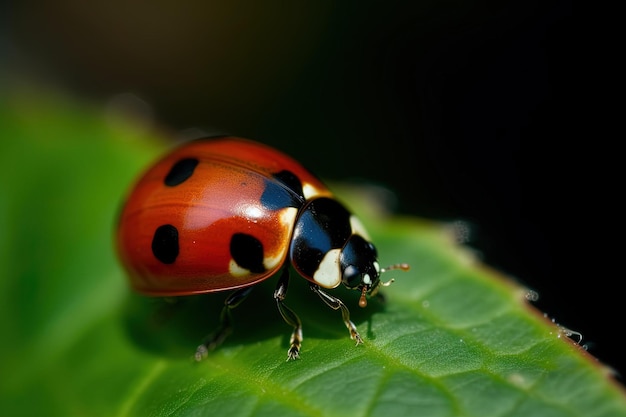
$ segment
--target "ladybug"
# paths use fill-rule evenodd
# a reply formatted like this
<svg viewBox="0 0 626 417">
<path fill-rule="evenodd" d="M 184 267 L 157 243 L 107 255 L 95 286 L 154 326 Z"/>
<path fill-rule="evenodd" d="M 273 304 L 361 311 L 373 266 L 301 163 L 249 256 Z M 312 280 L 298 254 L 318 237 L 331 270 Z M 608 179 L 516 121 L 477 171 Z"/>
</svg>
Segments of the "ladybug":
<svg viewBox="0 0 626 417">
<path fill-rule="evenodd" d="M 409 269 L 405 263 L 380 269 L 376 250 L 360 221 L 346 209 L 320 180 L 287 155 L 260 143 L 236 137 L 220 137 L 195 140 L 178 147 L 154 165 L 139 179 L 122 209 L 117 232 L 117 246 L 119 257 L 128 274 L 131 286 L 139 293 L 152 296 L 177 296 L 233 290 L 225 301 L 218 329 L 197 348 L 195 359 L 200 360 L 223 341 L 232 329 L 231 311 L 248 296 L 255 284 L 265 280 L 282 270 L 273 296 L 284 321 L 293 327 L 287 361 L 298 358 L 303 337 L 300 318 L 285 303 L 289 279 L 289 264 L 308 281 L 311 289 L 332 309 L 341 310 L 343 321 L 357 345 L 363 341 L 350 318 L 349 310 L 341 300 L 325 291 L 342 285 L 360 292 L 359 307 L 367 306 L 366 296 L 375 295 L 381 286 L 388 286 L 393 280 L 382 283 L 379 275 L 389 269 Z"/>
</svg>

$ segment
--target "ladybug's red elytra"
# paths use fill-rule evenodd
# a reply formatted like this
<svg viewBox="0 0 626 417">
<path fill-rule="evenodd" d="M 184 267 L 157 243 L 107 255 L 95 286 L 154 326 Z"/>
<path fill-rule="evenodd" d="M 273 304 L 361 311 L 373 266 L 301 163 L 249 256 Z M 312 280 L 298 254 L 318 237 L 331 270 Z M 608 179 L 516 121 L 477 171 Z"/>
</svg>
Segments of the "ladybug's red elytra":
<svg viewBox="0 0 626 417">
<path fill-rule="evenodd" d="M 147 170 L 134 187 L 122 210 L 117 232 L 118 254 L 128 274 L 131 286 L 140 293 L 155 296 L 176 296 L 232 290 L 224 305 L 219 328 L 198 347 L 195 356 L 199 361 L 231 332 L 230 312 L 249 294 L 253 286 L 282 270 L 274 295 L 280 314 L 293 329 L 287 360 L 298 358 L 302 340 L 302 324 L 296 313 L 285 304 L 290 265 L 309 282 L 311 288 L 329 307 L 340 311 L 351 338 L 359 344 L 362 340 L 345 304 L 325 291 L 342 285 L 360 292 L 359 306 L 366 307 L 366 296 L 375 295 L 380 287 L 390 284 L 380 280 L 380 274 L 389 269 L 409 269 L 405 263 L 380 269 L 376 251 L 360 221 L 335 199 L 327 187 L 292 158 L 272 148 L 249 140 L 232 137 L 197 139 L 178 147 Z"/>
</svg>

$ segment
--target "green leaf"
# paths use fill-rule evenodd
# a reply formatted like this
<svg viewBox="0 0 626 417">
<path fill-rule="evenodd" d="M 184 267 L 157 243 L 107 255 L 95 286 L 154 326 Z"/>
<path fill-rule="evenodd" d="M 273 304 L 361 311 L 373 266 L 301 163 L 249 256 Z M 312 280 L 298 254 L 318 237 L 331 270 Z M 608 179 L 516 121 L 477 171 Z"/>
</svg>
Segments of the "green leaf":
<svg viewBox="0 0 626 417">
<path fill-rule="evenodd" d="M 477 261 L 469 250 L 455 243 L 453 227 L 413 218 L 395 218 L 372 209 L 377 203 L 361 196 L 359 188 L 336 188 L 339 196 L 360 214 L 373 236 L 384 264 L 407 262 L 413 267 L 410 272 L 393 271 L 386 274 L 397 281 L 385 290 L 386 304 L 371 299 L 366 309 L 357 308 L 358 294 L 340 290 L 332 291 L 346 302 L 366 343 L 354 347 L 338 313 L 327 308 L 308 289 L 304 280 L 292 279 L 287 302 L 303 319 L 305 337 L 300 361 L 285 361 L 290 329 L 281 319 L 271 296 L 276 279 L 266 280 L 234 313 L 235 333 L 202 363 L 195 363 L 191 356 L 202 337 L 217 325 L 219 312 L 226 294 L 186 297 L 172 301 L 140 297 L 131 293 L 116 258 L 112 241 L 117 211 L 134 177 L 167 147 L 158 135 L 112 115 L 63 98 L 23 95 L 6 95 L 0 105 L 0 229 L 0 322 L 3 338 L 0 347 L 0 416 L 280 416 L 626 416 L 626 398 L 623 387 L 560 328 L 526 302 L 527 291 Z"/>
</svg>

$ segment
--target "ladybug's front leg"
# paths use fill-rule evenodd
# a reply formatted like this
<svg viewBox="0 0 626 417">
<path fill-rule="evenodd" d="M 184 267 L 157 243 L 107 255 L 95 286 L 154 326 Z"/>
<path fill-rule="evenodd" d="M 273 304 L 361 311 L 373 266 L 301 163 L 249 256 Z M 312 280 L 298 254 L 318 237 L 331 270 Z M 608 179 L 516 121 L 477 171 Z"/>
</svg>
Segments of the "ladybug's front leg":
<svg viewBox="0 0 626 417">
<path fill-rule="evenodd" d="M 290 347 L 288 351 L 288 356 L 287 360 L 294 360 L 299 358 L 299 352 L 303 338 L 302 333 L 302 325 L 300 320 L 296 313 L 284 304 L 284 300 L 287 292 L 289 279 L 289 272 L 287 267 L 285 267 L 282 273 L 274 293 L 274 299 L 276 300 L 279 311 L 285 322 L 294 328 L 290 340 Z"/>
<path fill-rule="evenodd" d="M 232 321 L 231 310 L 237 307 L 250 293 L 254 286 L 250 286 L 236 290 L 226 299 L 220 315 L 220 326 L 214 333 L 206 337 L 204 341 L 197 349 L 195 355 L 195 360 L 200 361 L 206 357 L 209 351 L 214 349 L 221 344 L 232 331 Z"/>
<path fill-rule="evenodd" d="M 355 340 L 357 345 L 363 343 L 362 339 L 358 332 L 356 327 L 350 318 L 349 310 L 341 300 L 322 291 L 319 286 L 311 283 L 310 286 L 311 290 L 317 294 L 322 300 L 327 305 L 331 308 L 335 310 L 341 309 L 342 315 L 343 320 L 350 333 L 351 339 Z"/>
</svg>

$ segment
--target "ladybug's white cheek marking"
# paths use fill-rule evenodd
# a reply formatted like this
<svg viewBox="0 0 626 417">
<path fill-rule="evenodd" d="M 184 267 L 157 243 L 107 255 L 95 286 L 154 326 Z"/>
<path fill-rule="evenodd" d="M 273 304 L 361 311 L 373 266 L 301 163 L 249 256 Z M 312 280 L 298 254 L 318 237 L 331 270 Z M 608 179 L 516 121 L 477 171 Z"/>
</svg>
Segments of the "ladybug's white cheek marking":
<svg viewBox="0 0 626 417">
<path fill-rule="evenodd" d="M 326 253 L 313 276 L 314 281 L 321 286 L 325 288 L 336 288 L 341 282 L 341 272 L 339 260 L 341 253 L 341 249 L 332 249 Z"/>
<path fill-rule="evenodd" d="M 371 279 L 369 275 L 370 274 L 364 274 L 362 278 L 362 282 L 367 285 L 371 285 L 372 284 Z"/>
<path fill-rule="evenodd" d="M 356 216 L 352 215 L 350 217 L 350 223 L 352 230 L 353 234 L 355 234 L 359 235 L 368 241 L 371 241 L 370 237 L 365 228 L 361 222 Z"/>
</svg>

